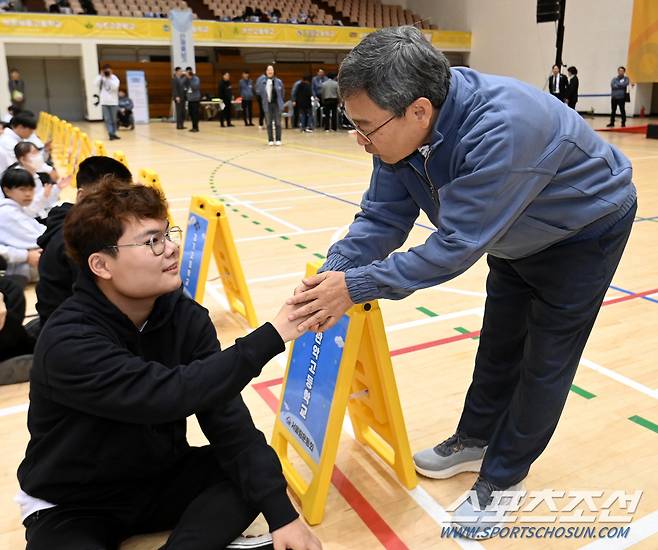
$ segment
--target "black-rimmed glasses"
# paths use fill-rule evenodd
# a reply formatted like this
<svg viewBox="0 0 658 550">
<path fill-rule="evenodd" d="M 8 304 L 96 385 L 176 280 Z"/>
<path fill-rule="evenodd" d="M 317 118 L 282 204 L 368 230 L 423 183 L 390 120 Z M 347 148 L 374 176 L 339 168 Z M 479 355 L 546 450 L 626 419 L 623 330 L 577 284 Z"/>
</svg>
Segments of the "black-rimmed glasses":
<svg viewBox="0 0 658 550">
<path fill-rule="evenodd" d="M 363 131 L 349 116 L 345 111 L 345 116 L 349 122 L 353 125 L 354 129 L 368 144 L 372 144 L 372 140 L 368 137 L 374 134 L 394 119 L 397 118 L 395 114 L 374 129 L 369 132 Z"/>
<path fill-rule="evenodd" d="M 109 248 L 118 249 L 122 247 L 147 246 L 150 246 L 151 250 L 155 256 L 160 256 L 165 252 L 166 242 L 167 241 L 171 242 L 178 247 L 180 246 L 182 239 L 182 231 L 180 227 L 176 226 L 169 228 L 164 232 L 158 232 L 151 235 L 148 241 L 141 243 L 132 243 L 117 245 L 108 245 L 103 248 Z"/>
</svg>

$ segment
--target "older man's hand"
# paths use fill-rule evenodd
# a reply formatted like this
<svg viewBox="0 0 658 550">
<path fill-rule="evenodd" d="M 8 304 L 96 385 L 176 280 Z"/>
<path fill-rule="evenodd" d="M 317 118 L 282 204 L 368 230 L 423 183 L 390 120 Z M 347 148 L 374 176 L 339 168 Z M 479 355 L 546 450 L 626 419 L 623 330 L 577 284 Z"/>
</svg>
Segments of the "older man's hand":
<svg viewBox="0 0 658 550">
<path fill-rule="evenodd" d="M 296 305 L 304 304 L 289 316 L 290 320 L 300 319 L 309 316 L 297 327 L 301 331 L 311 330 L 316 331 L 324 331 L 334 326 L 346 311 L 354 305 L 350 297 L 345 281 L 345 274 L 341 272 L 329 271 L 304 279 L 301 285 L 295 289 L 295 295 L 288 299 L 287 303 Z"/>
</svg>

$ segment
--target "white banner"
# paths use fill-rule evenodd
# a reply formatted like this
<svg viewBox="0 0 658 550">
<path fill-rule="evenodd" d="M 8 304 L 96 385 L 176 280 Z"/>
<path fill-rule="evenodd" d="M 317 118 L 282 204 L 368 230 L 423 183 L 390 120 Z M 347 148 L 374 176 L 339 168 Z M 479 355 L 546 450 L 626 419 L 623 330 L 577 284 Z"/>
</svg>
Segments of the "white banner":
<svg viewBox="0 0 658 550">
<path fill-rule="evenodd" d="M 148 97 L 146 88 L 145 71 L 133 71 L 126 71 L 128 95 L 133 102 L 133 114 L 135 123 L 149 123 L 149 114 Z"/>
<path fill-rule="evenodd" d="M 169 12 L 172 27 L 171 34 L 171 49 L 172 71 L 177 65 L 184 69 L 189 66 L 195 69 L 195 60 L 193 36 L 193 15 L 191 11 L 183 11 L 173 10 Z"/>
</svg>

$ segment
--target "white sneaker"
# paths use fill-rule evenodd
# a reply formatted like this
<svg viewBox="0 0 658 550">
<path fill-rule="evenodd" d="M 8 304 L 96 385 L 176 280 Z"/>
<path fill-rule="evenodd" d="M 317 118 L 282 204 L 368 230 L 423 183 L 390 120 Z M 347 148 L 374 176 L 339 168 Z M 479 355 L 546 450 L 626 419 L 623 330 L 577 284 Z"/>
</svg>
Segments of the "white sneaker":
<svg viewBox="0 0 658 550">
<path fill-rule="evenodd" d="M 283 143 L 279 140 L 277 140 L 276 142 L 275 140 L 275 145 L 277 146 L 281 146 L 282 144 Z"/>
<path fill-rule="evenodd" d="M 254 536 L 250 535 L 242 535 L 226 547 L 227 549 L 236 550 L 253 550 L 257 549 L 262 550 L 271 550 L 273 547 L 271 534 L 267 534 Z"/>
<path fill-rule="evenodd" d="M 274 141 L 269 141 L 268 144 L 270 146 L 274 146 Z"/>
</svg>

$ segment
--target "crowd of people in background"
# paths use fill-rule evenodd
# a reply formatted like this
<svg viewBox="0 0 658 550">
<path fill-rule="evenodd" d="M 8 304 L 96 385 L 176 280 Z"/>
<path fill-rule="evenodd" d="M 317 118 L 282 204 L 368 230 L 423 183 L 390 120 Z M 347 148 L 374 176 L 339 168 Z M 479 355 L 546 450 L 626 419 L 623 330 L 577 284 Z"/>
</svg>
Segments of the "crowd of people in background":
<svg viewBox="0 0 658 550">
<path fill-rule="evenodd" d="M 258 104 L 259 114 L 258 129 L 267 129 L 267 141 L 269 145 L 281 146 L 282 117 L 286 125 L 305 133 L 311 133 L 317 128 L 322 128 L 327 132 L 336 131 L 340 128 L 351 128 L 350 124 L 342 115 L 343 110 L 338 95 L 337 75 L 333 73 L 326 74 L 321 67 L 315 76 L 306 75 L 294 82 L 288 99 L 282 80 L 275 75 L 275 68 L 273 64 L 267 66 L 265 72 L 254 80 L 248 69 L 244 70 L 237 85 L 232 84 L 230 71 L 224 71 L 218 84 L 216 100 L 218 107 L 217 117 L 221 127 L 234 127 L 234 107 L 240 110 L 245 126 L 254 126 L 254 103 Z M 200 79 L 189 66 L 185 71 L 176 66 L 171 83 L 173 114 L 177 129 L 185 129 L 184 123 L 187 113 L 192 123 L 191 132 L 199 132 L 200 101 L 212 99 L 202 95 Z M 215 117 L 213 109 L 208 116 Z"/>
</svg>

